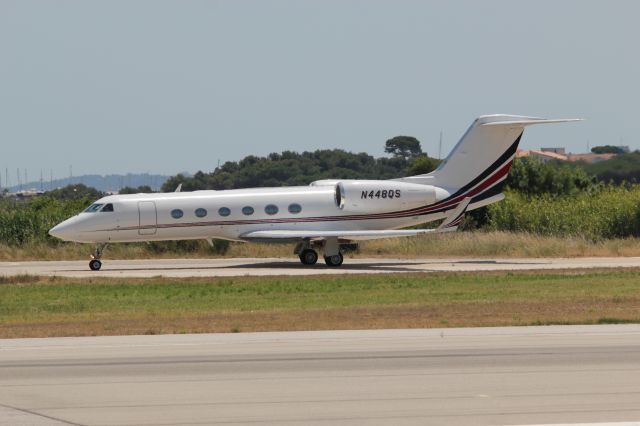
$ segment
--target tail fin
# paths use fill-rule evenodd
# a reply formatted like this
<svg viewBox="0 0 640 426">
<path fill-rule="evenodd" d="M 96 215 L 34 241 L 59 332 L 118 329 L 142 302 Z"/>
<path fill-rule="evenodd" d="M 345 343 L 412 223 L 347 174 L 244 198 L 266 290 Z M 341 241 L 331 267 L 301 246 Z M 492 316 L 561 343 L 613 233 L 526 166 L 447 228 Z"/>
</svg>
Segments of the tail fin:
<svg viewBox="0 0 640 426">
<path fill-rule="evenodd" d="M 475 120 L 448 156 L 435 171 L 428 174 L 414 176 L 400 179 L 407 182 L 433 185 L 447 189 L 452 193 L 465 189 L 470 189 L 490 178 L 492 182 L 483 185 L 486 191 L 505 179 L 523 133 L 525 126 L 536 124 L 576 121 L 580 119 L 556 119 L 552 120 L 532 117 L 505 115 L 487 115 L 479 117 Z"/>
</svg>

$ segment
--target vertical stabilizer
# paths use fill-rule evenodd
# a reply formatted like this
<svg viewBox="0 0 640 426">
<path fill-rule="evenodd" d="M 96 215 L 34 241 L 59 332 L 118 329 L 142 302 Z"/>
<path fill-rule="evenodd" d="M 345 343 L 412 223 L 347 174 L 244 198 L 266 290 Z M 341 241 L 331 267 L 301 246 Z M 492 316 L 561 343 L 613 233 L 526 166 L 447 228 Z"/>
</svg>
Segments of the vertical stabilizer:
<svg viewBox="0 0 640 426">
<path fill-rule="evenodd" d="M 433 185 L 444 188 L 452 192 L 459 192 L 463 189 L 470 189 L 482 184 L 483 192 L 500 183 L 506 178 L 520 141 L 525 127 L 529 125 L 573 121 L 577 119 L 563 119 L 553 120 L 531 117 L 507 115 L 487 115 L 479 117 L 475 120 L 448 156 L 435 171 L 427 174 L 404 178 L 400 180 L 413 183 Z"/>
</svg>

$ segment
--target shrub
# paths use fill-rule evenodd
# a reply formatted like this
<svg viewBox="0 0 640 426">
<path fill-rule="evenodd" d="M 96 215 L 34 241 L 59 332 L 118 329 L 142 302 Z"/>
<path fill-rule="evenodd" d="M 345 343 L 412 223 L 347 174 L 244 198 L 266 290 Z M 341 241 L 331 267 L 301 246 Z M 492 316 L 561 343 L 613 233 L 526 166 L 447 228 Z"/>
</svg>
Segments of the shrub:
<svg viewBox="0 0 640 426">
<path fill-rule="evenodd" d="M 602 186 L 570 196 L 562 197 L 555 197 L 549 194 L 527 195 L 509 190 L 504 201 L 488 206 L 488 229 L 531 233 L 554 236 L 582 236 L 593 240 L 626 237 L 640 237 L 640 185 L 626 187 Z"/>
</svg>

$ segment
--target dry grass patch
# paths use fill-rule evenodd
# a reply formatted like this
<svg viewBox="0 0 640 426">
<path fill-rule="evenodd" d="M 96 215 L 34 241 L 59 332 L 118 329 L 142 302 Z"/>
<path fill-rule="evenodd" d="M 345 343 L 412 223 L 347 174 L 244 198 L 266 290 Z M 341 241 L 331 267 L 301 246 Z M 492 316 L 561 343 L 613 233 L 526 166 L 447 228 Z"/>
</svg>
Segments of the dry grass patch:
<svg viewBox="0 0 640 426">
<path fill-rule="evenodd" d="M 177 334 L 188 333 L 286 331 L 361 329 L 472 327 L 571 324 L 640 323 L 639 299 L 617 302 L 608 302 L 585 300 L 541 304 L 533 303 L 486 304 L 476 303 L 435 306 L 424 305 L 416 306 L 384 306 L 282 311 L 214 312 L 207 314 L 195 314 L 185 313 L 159 316 L 134 315 L 123 318 L 97 316 L 89 319 L 69 318 L 48 322 L 18 322 L 0 325 L 0 336 L 5 338 L 108 335 Z"/>
<path fill-rule="evenodd" d="M 609 322 L 640 322 L 640 269 L 625 270 L 600 270 L 528 272 L 451 273 L 315 277 L 260 277 L 176 279 L 74 279 L 25 276 L 8 278 L 0 286 L 0 337 L 30 337 L 98 335 L 342 329 L 485 326 L 546 324 L 587 324 Z"/>
<path fill-rule="evenodd" d="M 578 237 L 549 237 L 526 233 L 497 232 L 461 232 L 446 234 L 438 234 L 412 238 L 368 241 L 361 251 L 364 256 L 374 255 L 388 257 L 447 257 L 451 256 L 474 257 L 580 257 L 593 256 L 597 257 L 620 256 L 640 256 L 640 239 L 635 238 L 594 241 Z"/>
<path fill-rule="evenodd" d="M 525 233 L 493 232 L 459 232 L 453 233 L 368 241 L 362 243 L 356 257 L 420 258 L 427 257 L 569 257 L 594 256 L 640 256 L 640 239 L 635 238 L 594 241 L 578 237 L 548 237 Z M 185 251 L 175 250 L 159 251 L 149 244 L 143 243 L 110 245 L 105 253 L 106 259 L 137 259 L 185 257 L 194 258 L 247 257 L 263 258 L 268 257 L 293 257 L 293 247 L 289 244 L 263 244 L 231 242 L 223 255 L 213 249 L 205 242 L 196 242 L 194 250 Z M 92 245 L 73 243 L 62 243 L 54 247 L 40 243 L 26 245 L 22 247 L 12 247 L 0 244 L 0 260 L 7 261 L 46 260 L 87 260 L 92 250 Z"/>
</svg>

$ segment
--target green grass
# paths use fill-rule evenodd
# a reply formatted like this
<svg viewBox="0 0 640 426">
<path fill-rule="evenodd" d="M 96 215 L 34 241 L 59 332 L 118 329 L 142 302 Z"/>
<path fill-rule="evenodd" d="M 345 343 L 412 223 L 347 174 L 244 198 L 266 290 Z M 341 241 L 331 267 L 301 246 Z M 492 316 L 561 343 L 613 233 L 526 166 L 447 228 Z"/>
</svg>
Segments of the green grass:
<svg viewBox="0 0 640 426">
<path fill-rule="evenodd" d="M 568 275 L 556 273 L 546 274 L 532 273 L 390 275 L 292 278 L 286 277 L 216 278 L 208 280 L 189 280 L 153 279 L 131 283 L 125 281 L 60 284 L 25 284 L 25 277 L 19 277 L 23 284 L 0 286 L 0 318 L 44 316 L 55 313 L 163 312 L 185 312 L 217 310 L 259 310 L 316 309 L 340 307 L 407 304 L 488 303 L 527 301 L 534 298 L 540 301 L 604 296 L 617 297 L 640 296 L 640 278 L 640 271 L 620 271 L 574 274 Z"/>
<path fill-rule="evenodd" d="M 640 321 L 640 270 L 550 273 L 457 273 L 328 277 L 276 277 L 175 280 L 167 279 L 126 280 L 112 279 L 86 281 L 22 276 L 15 280 L 0 285 L 0 337 L 146 333 L 306 329 L 510 325 L 565 323 L 619 323 Z"/>
</svg>

